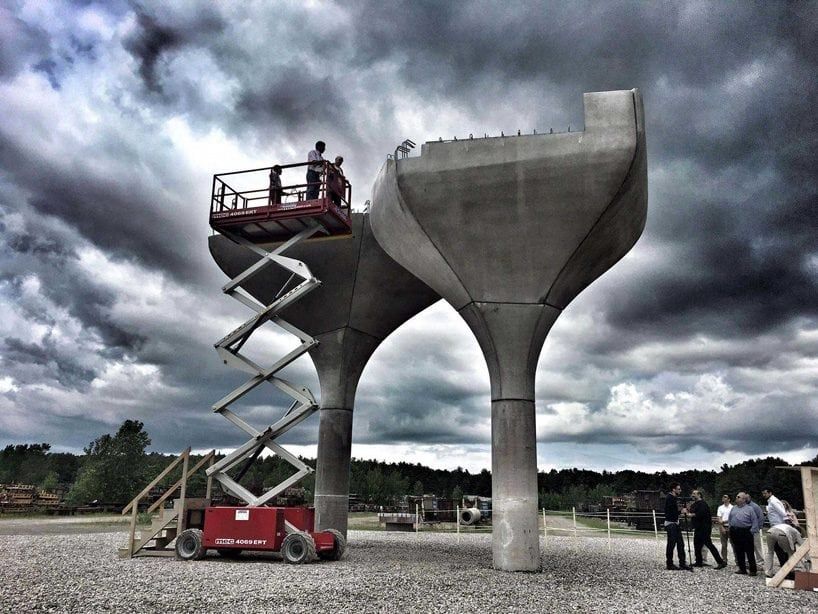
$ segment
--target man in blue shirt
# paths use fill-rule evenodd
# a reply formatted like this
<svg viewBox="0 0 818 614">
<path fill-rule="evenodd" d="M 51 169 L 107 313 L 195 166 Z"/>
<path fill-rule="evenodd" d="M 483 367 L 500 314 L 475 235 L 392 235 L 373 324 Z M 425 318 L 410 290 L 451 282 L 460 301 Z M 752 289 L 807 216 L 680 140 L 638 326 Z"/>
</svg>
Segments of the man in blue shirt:
<svg viewBox="0 0 818 614">
<path fill-rule="evenodd" d="M 764 558 L 761 541 L 763 525 L 764 525 L 764 512 L 752 499 L 748 492 L 746 494 L 746 502 L 753 510 L 757 517 L 759 530 L 753 534 L 754 550 L 754 555 L 757 567 L 763 571 L 764 569 Z"/>
<path fill-rule="evenodd" d="M 753 576 L 757 575 L 757 567 L 754 553 L 753 536 L 760 528 L 758 518 L 752 507 L 747 504 L 747 494 L 741 491 L 736 495 L 735 504 L 729 514 L 730 538 L 733 545 L 736 561 L 739 568 L 737 574 L 748 574 L 747 568 L 749 565 L 749 575 Z"/>
</svg>

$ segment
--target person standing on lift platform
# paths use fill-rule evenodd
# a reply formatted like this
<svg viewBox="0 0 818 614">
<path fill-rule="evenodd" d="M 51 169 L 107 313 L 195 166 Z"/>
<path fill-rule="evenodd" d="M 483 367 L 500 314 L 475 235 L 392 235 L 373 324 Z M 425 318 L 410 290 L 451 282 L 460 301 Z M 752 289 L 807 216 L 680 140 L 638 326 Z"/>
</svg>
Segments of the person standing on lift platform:
<svg viewBox="0 0 818 614">
<path fill-rule="evenodd" d="M 305 196 L 306 200 L 318 199 L 321 181 L 321 173 L 323 172 L 324 160 L 322 155 L 326 149 L 326 144 L 322 141 L 315 142 L 315 149 L 308 152 L 308 160 L 309 164 L 306 176 L 307 188 Z"/>
<path fill-rule="evenodd" d="M 268 205 L 279 204 L 281 203 L 282 191 L 281 177 L 282 169 L 280 165 L 274 165 L 271 170 L 269 177 L 270 181 L 269 188 L 269 200 Z"/>
</svg>

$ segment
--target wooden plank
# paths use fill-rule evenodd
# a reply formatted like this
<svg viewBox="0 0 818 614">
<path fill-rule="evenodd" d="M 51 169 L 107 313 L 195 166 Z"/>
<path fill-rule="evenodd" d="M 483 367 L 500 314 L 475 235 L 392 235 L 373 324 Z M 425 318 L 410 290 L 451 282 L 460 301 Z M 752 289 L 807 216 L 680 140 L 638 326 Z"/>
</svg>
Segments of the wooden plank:
<svg viewBox="0 0 818 614">
<path fill-rule="evenodd" d="M 189 447 L 184 456 L 182 476 L 183 477 L 181 485 L 180 498 L 180 506 L 178 514 L 178 534 L 181 534 L 186 528 L 185 500 L 186 494 L 189 463 L 189 455 L 190 449 Z"/>
<path fill-rule="evenodd" d="M 182 484 L 183 478 L 180 478 L 177 482 L 170 487 L 161 497 L 148 508 L 147 512 L 152 513 L 173 494 L 176 490 Z M 209 454 L 198 461 L 187 473 L 184 479 L 188 479 L 208 461 L 212 464 L 215 453 L 215 449 L 209 453 Z"/>
<path fill-rule="evenodd" d="M 802 488 L 803 490 L 806 519 L 806 524 L 807 540 L 809 544 L 812 569 L 818 569 L 818 515 L 815 513 L 818 508 L 818 486 L 815 481 L 818 481 L 818 470 L 811 467 L 801 467 Z"/>
<path fill-rule="evenodd" d="M 176 515 L 175 513 L 165 520 L 164 518 L 154 522 L 149 529 L 144 530 L 138 542 L 134 543 L 132 540 L 132 556 L 142 550 L 147 543 L 156 538 L 168 525 L 176 520 Z"/>
<path fill-rule="evenodd" d="M 209 501 L 211 500 L 212 488 L 212 483 L 213 479 L 211 475 L 207 474 L 206 492 L 205 499 Z M 212 467 L 215 461 L 215 449 L 213 449 L 208 456 L 210 460 L 209 459 L 208 467 Z"/>
<path fill-rule="evenodd" d="M 786 577 L 804 557 L 806 557 L 810 549 L 809 542 L 806 541 L 797 548 L 795 552 L 772 578 L 767 579 L 767 586 L 774 587 L 779 587 Z"/>
<path fill-rule="evenodd" d="M 132 507 L 132 511 L 130 523 L 129 528 L 129 542 L 128 540 L 129 558 L 133 557 L 134 551 L 134 546 L 135 534 L 137 518 L 138 509 L 138 505 L 134 504 Z"/>
<path fill-rule="evenodd" d="M 158 557 L 175 557 L 175 549 L 141 549 L 137 556 Z"/>
<path fill-rule="evenodd" d="M 176 459 L 160 474 L 122 510 L 122 515 L 126 514 L 132 507 L 138 506 L 138 501 L 145 497 L 156 484 L 168 474 L 171 470 L 177 466 L 182 459 L 183 455 L 190 452 L 191 448 L 189 446 L 186 451 Z"/>
</svg>

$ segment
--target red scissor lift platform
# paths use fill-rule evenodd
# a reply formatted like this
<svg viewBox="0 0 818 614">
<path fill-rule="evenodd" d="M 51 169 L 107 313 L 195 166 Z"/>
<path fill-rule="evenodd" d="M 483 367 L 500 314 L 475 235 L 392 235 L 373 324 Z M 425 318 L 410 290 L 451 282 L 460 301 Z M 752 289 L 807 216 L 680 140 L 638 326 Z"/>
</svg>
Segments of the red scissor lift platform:
<svg viewBox="0 0 818 614">
<path fill-rule="evenodd" d="M 208 550 L 216 550 L 223 558 L 235 558 L 245 551 L 257 551 L 280 552 L 285 562 L 293 564 L 309 563 L 316 558 L 328 560 L 339 560 L 343 554 L 347 543 L 338 530 L 314 531 L 314 508 L 301 507 L 231 506 L 209 506 L 204 509 L 197 522 L 189 515 L 187 529 L 181 533 L 177 539 L 175 550 L 178 558 L 185 560 L 198 560 L 204 558 Z"/>
<path fill-rule="evenodd" d="M 314 413 L 318 406 L 309 389 L 296 387 L 274 374 L 314 346 L 317 340 L 280 319 L 279 312 L 320 284 L 304 263 L 282 256 L 282 252 L 298 242 L 318 236 L 351 237 L 351 186 L 337 167 L 323 161 L 318 183 L 284 183 L 280 178 L 286 170 L 291 177 L 304 171 L 309 163 L 299 163 L 216 174 L 213 181 L 209 223 L 213 229 L 263 257 L 221 289 L 256 311 L 256 315 L 215 344 L 226 364 L 252 373 L 254 377 L 215 404 L 212 408 L 251 436 L 250 440 L 211 466 L 206 473 L 217 479 L 228 494 L 248 504 L 242 507 L 206 506 L 203 514 L 185 520 L 186 529 L 177 537 L 175 549 L 178 557 L 185 560 L 201 559 L 212 548 L 227 558 L 237 555 L 243 550 L 280 552 L 287 563 L 303 563 L 318 558 L 337 560 L 345 550 L 345 538 L 335 529 L 315 531 L 315 510 L 307 507 L 276 507 L 266 505 L 278 492 L 309 474 L 314 470 L 271 441 Z M 265 430 L 257 430 L 233 413 L 229 406 L 265 380 L 296 399 L 283 417 Z M 302 344 L 267 370 L 240 354 L 241 348 L 256 329 L 267 321 L 274 321 L 285 330 L 299 337 Z M 265 446 L 298 469 L 296 475 L 256 496 L 240 484 L 241 477 Z M 271 305 L 264 305 L 241 289 L 241 285 L 264 267 L 276 263 L 292 274 Z M 244 468 L 235 479 L 226 473 L 244 462 Z M 277 182 L 272 169 L 282 169 Z M 289 283 L 297 277 L 303 280 L 294 286 Z"/>
<path fill-rule="evenodd" d="M 352 234 L 351 213 L 351 186 L 344 176 L 325 160 L 322 165 L 319 184 L 311 185 L 303 182 L 284 185 L 279 189 L 272 189 L 269 177 L 273 167 L 268 167 L 223 173 L 214 175 L 210 215 L 210 224 L 213 229 L 224 234 L 238 236 L 255 243 L 274 243 L 286 241 L 309 226 L 311 220 L 318 223 L 329 236 L 343 236 Z M 281 164 L 282 173 L 289 171 L 288 176 L 305 171 L 309 163 Z"/>
</svg>

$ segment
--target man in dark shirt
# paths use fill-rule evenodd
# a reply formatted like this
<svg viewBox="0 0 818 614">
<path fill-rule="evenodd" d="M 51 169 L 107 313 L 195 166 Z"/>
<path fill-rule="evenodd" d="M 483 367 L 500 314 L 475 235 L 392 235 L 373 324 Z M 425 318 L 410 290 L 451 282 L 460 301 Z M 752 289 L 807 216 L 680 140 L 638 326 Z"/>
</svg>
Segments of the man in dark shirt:
<svg viewBox="0 0 818 614">
<path fill-rule="evenodd" d="M 279 204 L 281 203 L 282 189 L 281 177 L 282 169 L 280 165 L 274 165 L 271 169 L 269 176 L 270 181 L 269 192 L 268 205 Z"/>
<path fill-rule="evenodd" d="M 681 487 L 679 483 L 672 483 L 670 489 L 670 491 L 666 497 L 665 506 L 665 517 L 664 526 L 667 533 L 666 558 L 666 568 L 669 570 L 684 569 L 689 569 L 686 563 L 684 545 L 679 524 L 679 510 L 678 497 L 681 493 Z M 675 566 L 673 562 L 673 553 L 674 547 L 676 548 L 679 562 L 679 567 Z"/>
<path fill-rule="evenodd" d="M 694 546 L 695 560 L 694 567 L 703 567 L 702 554 L 703 547 L 707 547 L 713 556 L 717 564 L 716 569 L 723 569 L 726 564 L 715 547 L 711 539 L 712 525 L 711 511 L 707 503 L 703 500 L 701 491 L 697 489 L 692 492 L 693 502 L 690 509 L 692 516 L 692 525 L 694 529 Z"/>
</svg>

